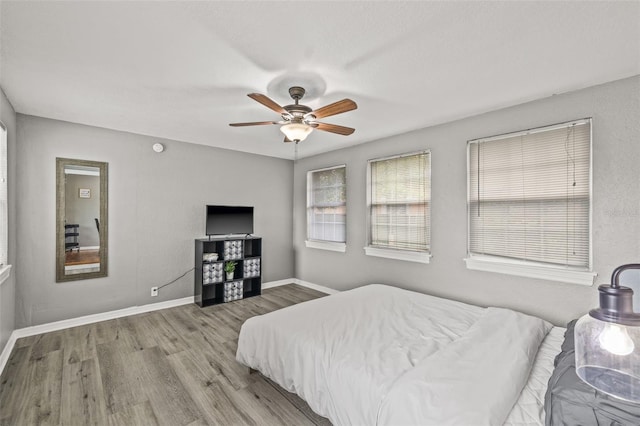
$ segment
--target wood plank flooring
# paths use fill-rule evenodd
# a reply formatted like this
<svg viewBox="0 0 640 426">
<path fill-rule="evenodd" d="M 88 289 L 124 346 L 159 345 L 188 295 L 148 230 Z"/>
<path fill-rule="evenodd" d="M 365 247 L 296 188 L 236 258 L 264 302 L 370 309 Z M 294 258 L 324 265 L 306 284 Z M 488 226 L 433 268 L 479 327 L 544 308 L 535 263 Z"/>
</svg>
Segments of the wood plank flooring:
<svg viewBox="0 0 640 426">
<path fill-rule="evenodd" d="M 65 259 L 65 265 L 68 266 L 80 265 L 98 263 L 100 262 L 99 250 L 92 250 L 72 251 L 66 252 Z"/>
<path fill-rule="evenodd" d="M 171 425 L 331 425 L 328 420 L 315 414 L 304 401 L 258 374 L 249 374 L 249 369 L 234 361 L 240 327 L 246 319 L 294 304 L 324 296 L 326 294 L 293 284 L 263 290 L 263 295 L 226 304 L 200 308 L 193 304 L 18 339 L 0 379 L 0 425 Z"/>
</svg>

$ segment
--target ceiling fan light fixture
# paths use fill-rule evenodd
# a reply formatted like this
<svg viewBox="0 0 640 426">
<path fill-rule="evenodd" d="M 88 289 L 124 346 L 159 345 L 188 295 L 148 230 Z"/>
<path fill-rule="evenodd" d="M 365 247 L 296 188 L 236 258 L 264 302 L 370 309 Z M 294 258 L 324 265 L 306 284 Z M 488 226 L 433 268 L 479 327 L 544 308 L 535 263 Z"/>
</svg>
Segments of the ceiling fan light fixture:
<svg viewBox="0 0 640 426">
<path fill-rule="evenodd" d="M 304 141 L 309 134 L 313 131 L 313 127 L 303 123 L 289 123 L 284 125 L 280 127 L 281 132 L 291 141 L 296 142 Z"/>
<path fill-rule="evenodd" d="M 344 99 L 314 110 L 308 106 L 298 103 L 305 93 L 305 89 L 298 86 L 289 88 L 289 93 L 295 103 L 290 105 L 282 106 L 261 93 L 249 93 L 249 97 L 266 107 L 280 114 L 282 121 L 273 121 L 230 123 L 229 126 L 236 127 L 274 124 L 282 125 L 280 129 L 285 136 L 284 142 L 302 142 L 315 129 L 325 132 L 346 136 L 354 133 L 354 128 L 319 122 L 315 119 L 332 116 L 357 109 L 357 105 L 352 99 Z"/>
</svg>

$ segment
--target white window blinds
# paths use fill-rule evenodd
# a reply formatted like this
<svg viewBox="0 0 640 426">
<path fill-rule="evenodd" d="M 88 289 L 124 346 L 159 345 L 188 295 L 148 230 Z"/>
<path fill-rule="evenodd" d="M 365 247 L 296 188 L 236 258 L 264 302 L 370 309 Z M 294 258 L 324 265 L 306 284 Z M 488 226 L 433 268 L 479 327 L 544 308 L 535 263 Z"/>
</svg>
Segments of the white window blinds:
<svg viewBox="0 0 640 426">
<path fill-rule="evenodd" d="M 308 239 L 318 241 L 346 242 L 346 166 L 341 166 L 308 172 L 307 179 L 308 184 L 307 193 L 307 208 L 308 216 L 307 227 Z"/>
<path fill-rule="evenodd" d="M 493 138 L 471 141 L 468 146 L 469 162 L 468 185 L 469 226 L 469 255 L 486 255 L 584 269 L 590 269 L 591 121 L 587 119 Z"/>
<path fill-rule="evenodd" d="M 370 233 L 370 246 L 374 247 L 426 252 L 430 250 L 430 154 L 426 151 L 411 154 L 369 161 L 370 185 L 370 203 L 369 207 Z"/>
<path fill-rule="evenodd" d="M 8 264 L 8 205 L 7 182 L 7 132 L 5 127 L 0 122 L 0 267 L 4 266 Z"/>
</svg>

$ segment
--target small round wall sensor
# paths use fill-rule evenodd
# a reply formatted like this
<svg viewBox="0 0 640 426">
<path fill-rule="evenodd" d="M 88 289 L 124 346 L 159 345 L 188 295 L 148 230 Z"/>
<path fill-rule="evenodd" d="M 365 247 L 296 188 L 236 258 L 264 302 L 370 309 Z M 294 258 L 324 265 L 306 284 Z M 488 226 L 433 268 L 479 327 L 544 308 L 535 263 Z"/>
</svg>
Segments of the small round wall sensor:
<svg viewBox="0 0 640 426">
<path fill-rule="evenodd" d="M 155 143 L 152 148 L 155 152 L 160 153 L 164 151 L 164 146 L 160 143 Z"/>
</svg>

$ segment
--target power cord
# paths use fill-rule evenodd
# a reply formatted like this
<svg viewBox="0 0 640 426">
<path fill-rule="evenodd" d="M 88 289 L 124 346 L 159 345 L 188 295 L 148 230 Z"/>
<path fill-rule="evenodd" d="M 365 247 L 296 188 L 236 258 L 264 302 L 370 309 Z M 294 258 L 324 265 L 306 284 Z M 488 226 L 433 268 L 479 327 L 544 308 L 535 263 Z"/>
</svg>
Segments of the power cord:
<svg viewBox="0 0 640 426">
<path fill-rule="evenodd" d="M 195 270 L 195 266 L 186 271 L 180 276 L 169 282 L 161 286 L 158 286 L 158 290 L 159 290 L 171 284 L 172 284 L 185 276 L 190 272 Z"/>
</svg>

